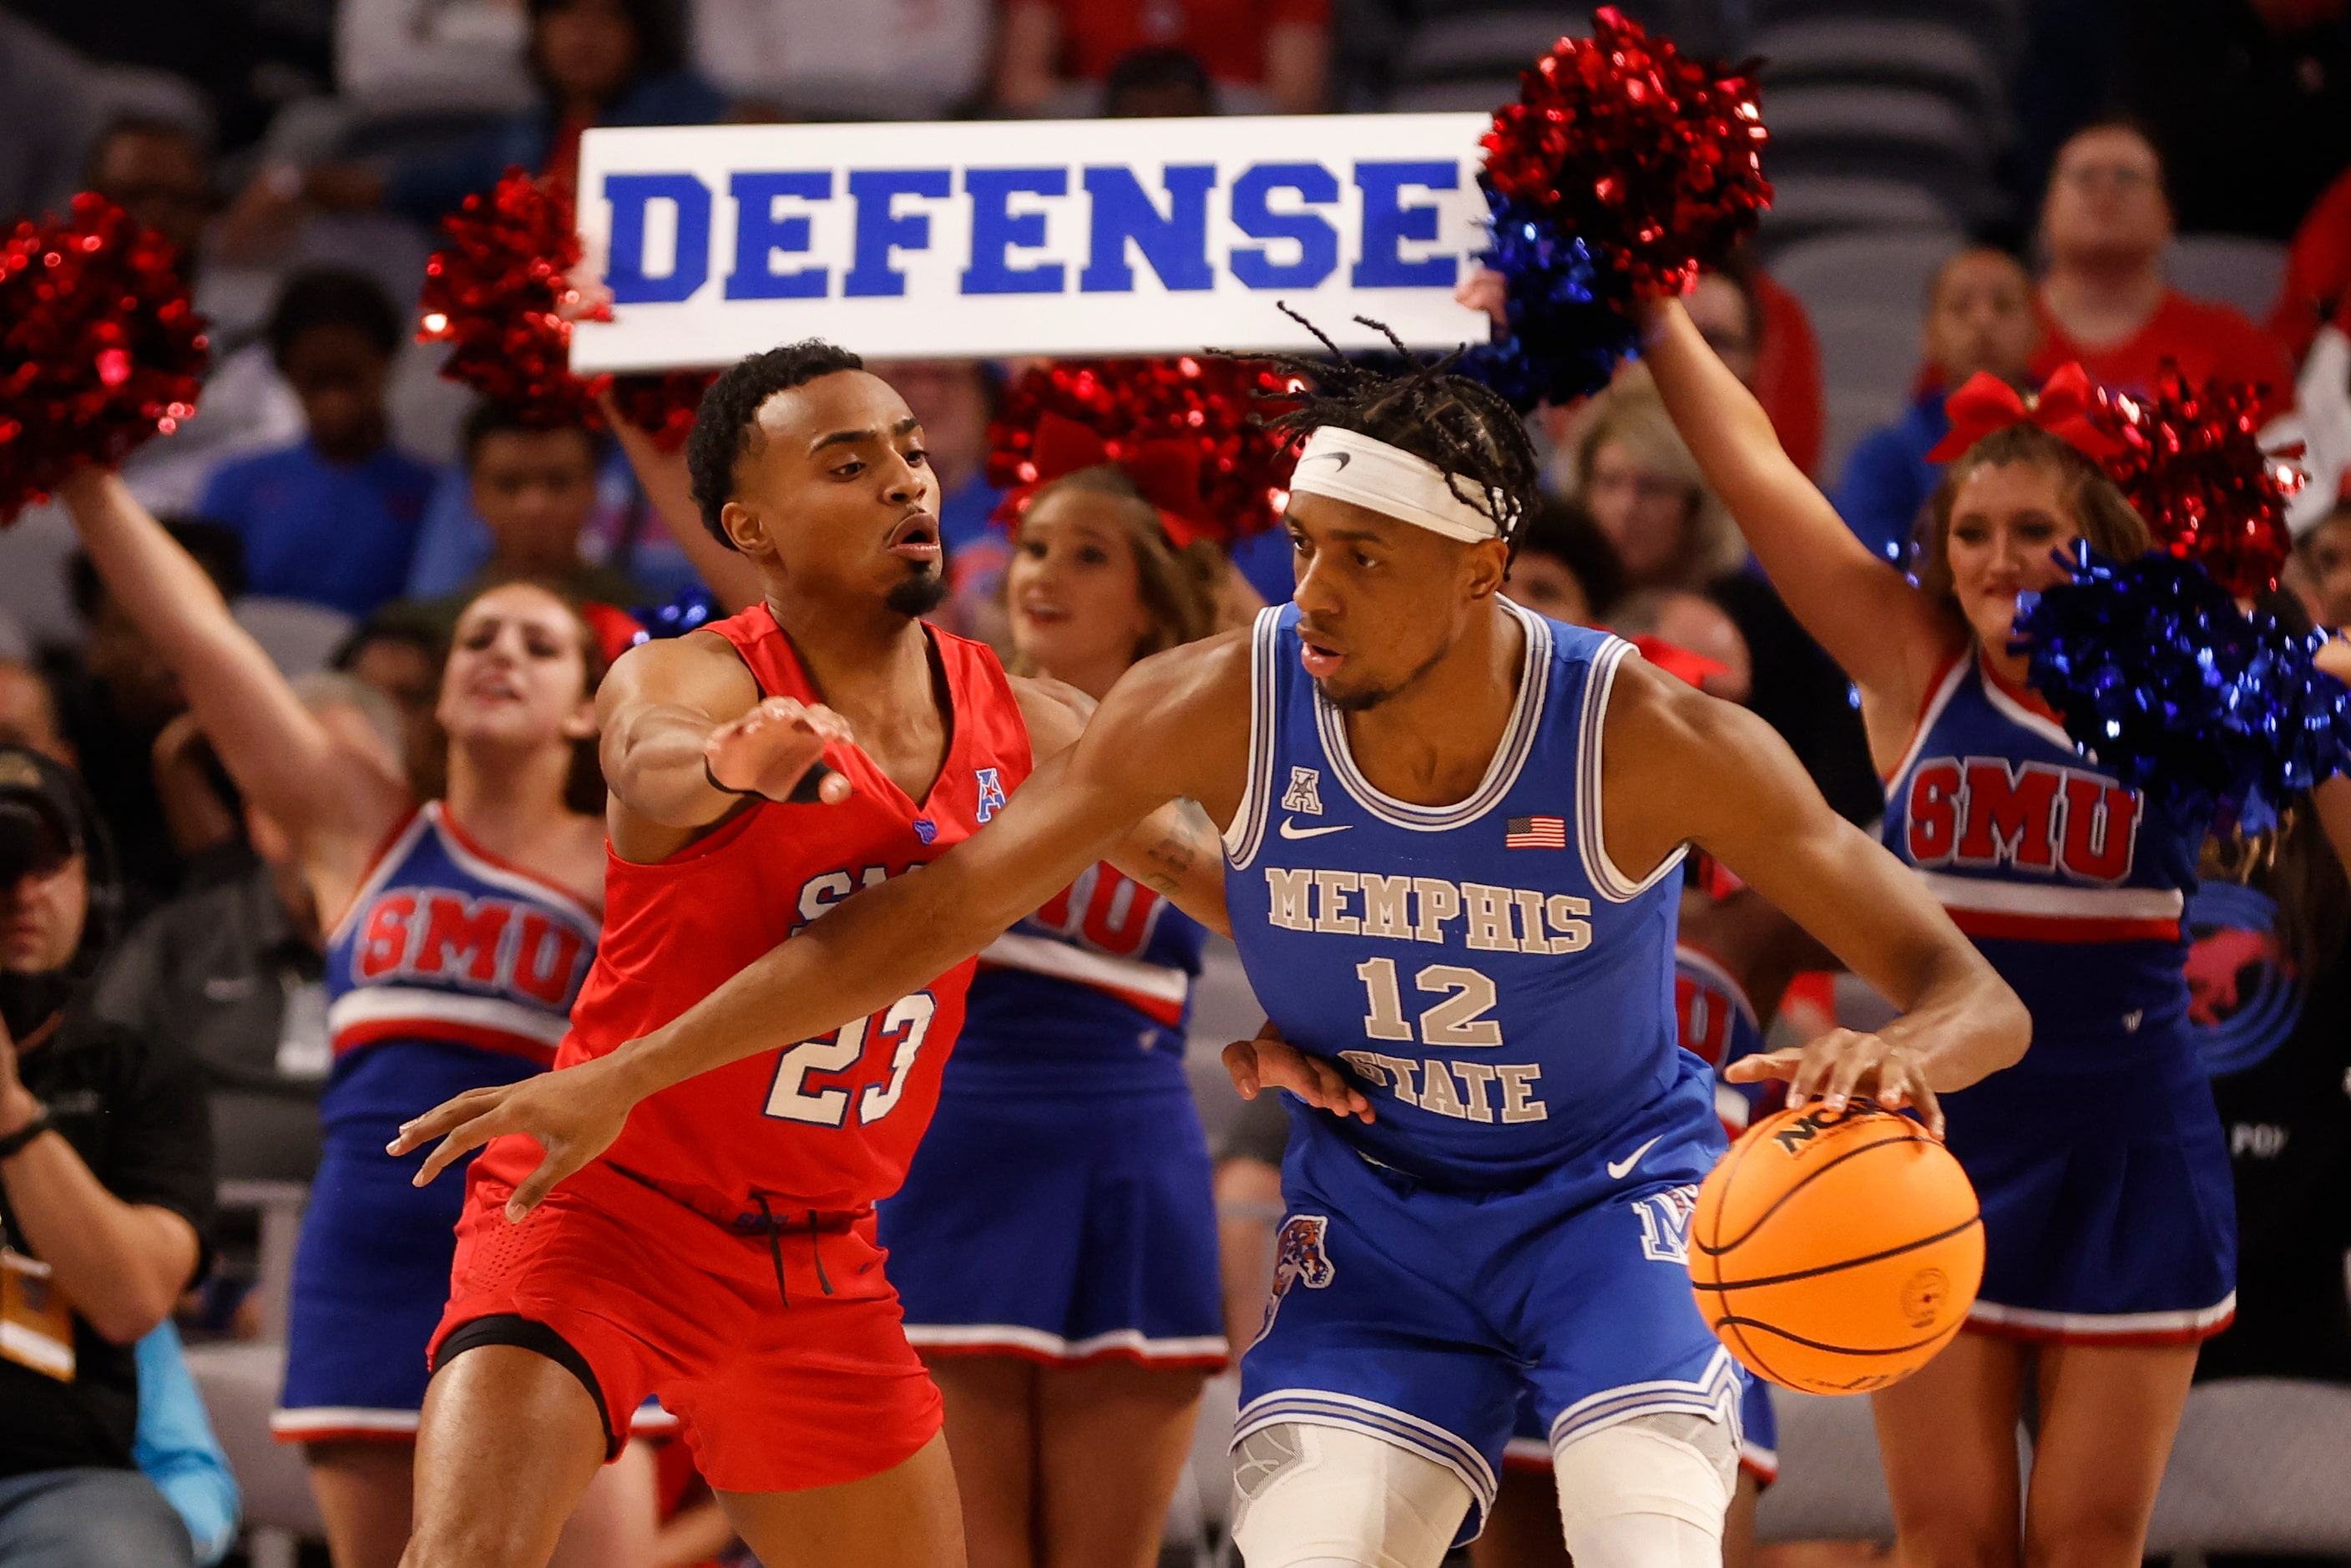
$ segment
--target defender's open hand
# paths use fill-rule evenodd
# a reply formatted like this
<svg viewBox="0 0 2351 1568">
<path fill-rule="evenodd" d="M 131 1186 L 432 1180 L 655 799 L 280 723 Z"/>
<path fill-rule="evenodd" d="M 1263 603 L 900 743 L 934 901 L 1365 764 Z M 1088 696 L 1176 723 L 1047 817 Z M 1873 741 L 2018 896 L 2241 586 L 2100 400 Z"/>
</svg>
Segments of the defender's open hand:
<svg viewBox="0 0 2351 1568">
<path fill-rule="evenodd" d="M 768 697 L 741 716 L 712 731 L 704 751 L 712 781 L 723 790 L 760 795 L 774 800 L 799 799 L 839 805 L 852 793 L 850 779 L 820 762 L 826 746 L 854 744 L 848 722 L 830 708 L 785 697 Z M 814 779 L 812 789 L 802 789 L 804 778 Z"/>
<path fill-rule="evenodd" d="M 413 1183 L 426 1186 L 453 1162 L 502 1134 L 521 1134 L 538 1143 L 545 1154 L 538 1167 L 517 1185 L 506 1207 L 507 1220 L 518 1223 L 558 1183 L 580 1170 L 611 1145 L 622 1132 L 634 1101 L 613 1082 L 605 1059 L 597 1059 L 510 1083 L 470 1091 L 403 1124 L 387 1151 L 393 1155 L 405 1155 L 441 1137 Z"/>
<path fill-rule="evenodd" d="M 1353 1115 L 1368 1124 L 1375 1119 L 1372 1104 L 1334 1063 L 1304 1054 L 1284 1041 L 1270 1019 L 1254 1040 L 1228 1043 L 1222 1055 L 1236 1089 L 1244 1100 L 1253 1100 L 1266 1088 L 1288 1089 L 1310 1104 L 1343 1117 Z"/>
</svg>

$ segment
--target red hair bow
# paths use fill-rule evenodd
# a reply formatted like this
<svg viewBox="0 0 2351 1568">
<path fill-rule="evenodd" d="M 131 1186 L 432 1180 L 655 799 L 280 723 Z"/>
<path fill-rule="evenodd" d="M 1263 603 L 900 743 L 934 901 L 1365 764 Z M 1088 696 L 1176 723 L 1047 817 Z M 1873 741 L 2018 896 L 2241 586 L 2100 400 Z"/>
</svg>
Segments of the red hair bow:
<svg viewBox="0 0 2351 1568">
<path fill-rule="evenodd" d="M 2118 451 L 2120 444 L 2090 422 L 2097 390 L 2079 362 L 2069 362 L 2053 372 L 2030 404 L 2011 385 L 1986 372 L 1978 372 L 1948 399 L 1945 407 L 1951 429 L 1927 455 L 1929 462 L 1944 464 L 1962 455 L 1979 441 L 2020 423 L 2030 423 L 2067 443 L 2094 463 L 2102 464 Z"/>
<path fill-rule="evenodd" d="M 1214 529 L 1204 520 L 1197 445 L 1175 438 L 1108 440 L 1088 425 L 1050 411 L 1039 419 L 1030 455 L 1040 486 L 1087 468 L 1107 464 L 1116 466 L 1159 514 L 1162 528 L 1179 549 L 1200 537 L 1214 537 Z"/>
</svg>

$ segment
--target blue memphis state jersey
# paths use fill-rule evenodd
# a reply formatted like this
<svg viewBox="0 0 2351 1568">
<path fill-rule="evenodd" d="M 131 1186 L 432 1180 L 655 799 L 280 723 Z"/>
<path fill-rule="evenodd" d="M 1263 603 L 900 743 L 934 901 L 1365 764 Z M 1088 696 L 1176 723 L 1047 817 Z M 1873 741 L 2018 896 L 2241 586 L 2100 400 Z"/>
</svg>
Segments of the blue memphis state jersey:
<svg viewBox="0 0 2351 1568">
<path fill-rule="evenodd" d="M 570 1007 L 595 956 L 601 925 L 597 911 L 558 885 L 496 858 L 470 841 L 436 801 L 421 807 L 392 838 L 329 938 L 325 979 L 335 1065 L 323 1104 L 327 1119 L 416 1113 L 465 1089 L 507 1081 L 549 1066 L 566 1030 Z"/>
<path fill-rule="evenodd" d="M 2095 1066 L 2129 1058 L 2136 1045 L 2179 1036 L 2185 1016 L 2183 911 L 2209 823 L 2174 814 L 2155 798 L 2127 788 L 2077 750 L 2062 727 L 2031 694 L 2006 685 L 1974 654 L 1958 656 L 1938 675 L 1907 751 L 1891 776 L 1883 836 L 2023 999 L 2033 1018 L 2035 1043 L 2023 1069 Z"/>
<path fill-rule="evenodd" d="M 1318 1115 L 1302 1124 L 1343 1138 L 1365 1156 L 1433 1183 L 1463 1187 L 1516 1184 L 1607 1147 L 1625 1119 L 1666 1092 L 1679 1073 L 1672 957 L 1677 917 L 1679 853 L 1637 882 L 1609 862 L 1600 833 L 1600 736 L 1613 676 L 1633 649 L 1618 638 L 1548 621 L 1503 601 L 1524 632 L 1525 657 L 1514 710 L 1484 780 L 1464 801 L 1447 807 L 1417 806 L 1380 794 L 1351 758 L 1343 719 L 1301 667 L 1294 605 L 1268 609 L 1255 625 L 1250 779 L 1226 838 L 1228 900 L 1236 939 L 1258 998 L 1291 1044 L 1343 1063 L 1374 1103 L 1374 1124 Z"/>
<path fill-rule="evenodd" d="M 1180 1070 L 1193 985 L 1201 966 L 1206 930 L 1157 894 L 1102 862 L 1085 871 L 1067 888 L 980 953 L 965 1022 L 949 1071 L 952 1075 L 977 1066 L 993 1075 L 1034 1066 L 1052 1078 L 1096 1068 L 1112 1076 L 1137 1067 L 1158 1077 Z"/>
</svg>

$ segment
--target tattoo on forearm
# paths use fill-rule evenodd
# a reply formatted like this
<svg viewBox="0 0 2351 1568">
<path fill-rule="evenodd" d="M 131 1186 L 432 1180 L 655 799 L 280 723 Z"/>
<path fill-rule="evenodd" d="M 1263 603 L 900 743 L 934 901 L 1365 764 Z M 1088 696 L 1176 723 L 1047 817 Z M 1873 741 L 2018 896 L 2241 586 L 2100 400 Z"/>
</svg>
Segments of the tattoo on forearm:
<svg viewBox="0 0 2351 1568">
<path fill-rule="evenodd" d="M 1176 802 L 1175 819 L 1169 829 L 1143 853 L 1149 872 L 1144 880 L 1160 894 L 1172 896 L 1186 887 L 1196 865 L 1208 854 L 1214 830 L 1199 807 L 1187 800 Z"/>
</svg>

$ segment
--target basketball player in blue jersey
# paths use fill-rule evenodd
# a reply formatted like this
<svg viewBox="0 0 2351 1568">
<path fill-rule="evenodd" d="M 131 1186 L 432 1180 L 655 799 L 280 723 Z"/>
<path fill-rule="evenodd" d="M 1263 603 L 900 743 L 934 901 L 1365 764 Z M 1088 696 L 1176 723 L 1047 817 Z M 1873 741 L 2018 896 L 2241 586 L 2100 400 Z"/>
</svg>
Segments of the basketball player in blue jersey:
<svg viewBox="0 0 2351 1568">
<path fill-rule="evenodd" d="M 1308 434 L 1287 510 L 1297 578 L 1294 600 L 1238 632 L 1143 660 L 1111 689 L 1077 747 L 1044 765 L 994 822 L 923 872 L 844 901 L 668 1026 L 590 1064 L 453 1101 L 408 1127 L 402 1147 L 442 1137 L 426 1174 L 497 1134 L 526 1133 L 547 1155 L 517 1193 L 525 1208 L 616 1138 L 638 1098 L 707 1068 L 839 1026 L 979 948 L 1069 883 L 1148 810 L 1189 796 L 1224 826 L 1232 923 L 1254 986 L 1280 1035 L 1228 1051 L 1238 1084 L 1293 1093 L 1281 1264 L 1266 1329 L 1245 1360 L 1236 1534 L 1249 1568 L 1430 1568 L 1478 1527 L 1521 1387 L 1531 1386 L 1552 1442 L 1565 1540 L 1581 1568 L 1714 1564 L 1738 1457 L 1739 1375 L 1696 1313 L 1682 1250 L 1696 1184 L 1722 1147 L 1709 1071 L 1674 1041 L 1675 873 L 1689 843 L 1716 854 L 1907 1011 L 1876 1035 L 1842 1031 L 1744 1066 L 1839 1106 L 1861 1092 L 1938 1119 L 1935 1099 L 2019 1058 L 2030 1027 L 2013 996 L 1892 856 L 1832 812 L 1762 722 L 1646 668 L 1620 640 L 1543 620 L 1501 596 L 1513 532 L 1535 502 L 1537 464 L 1517 415 L 1487 390 L 1426 365 L 1395 379 L 1344 362 L 1298 367 L 1320 387 L 1287 422 Z"/>
</svg>

